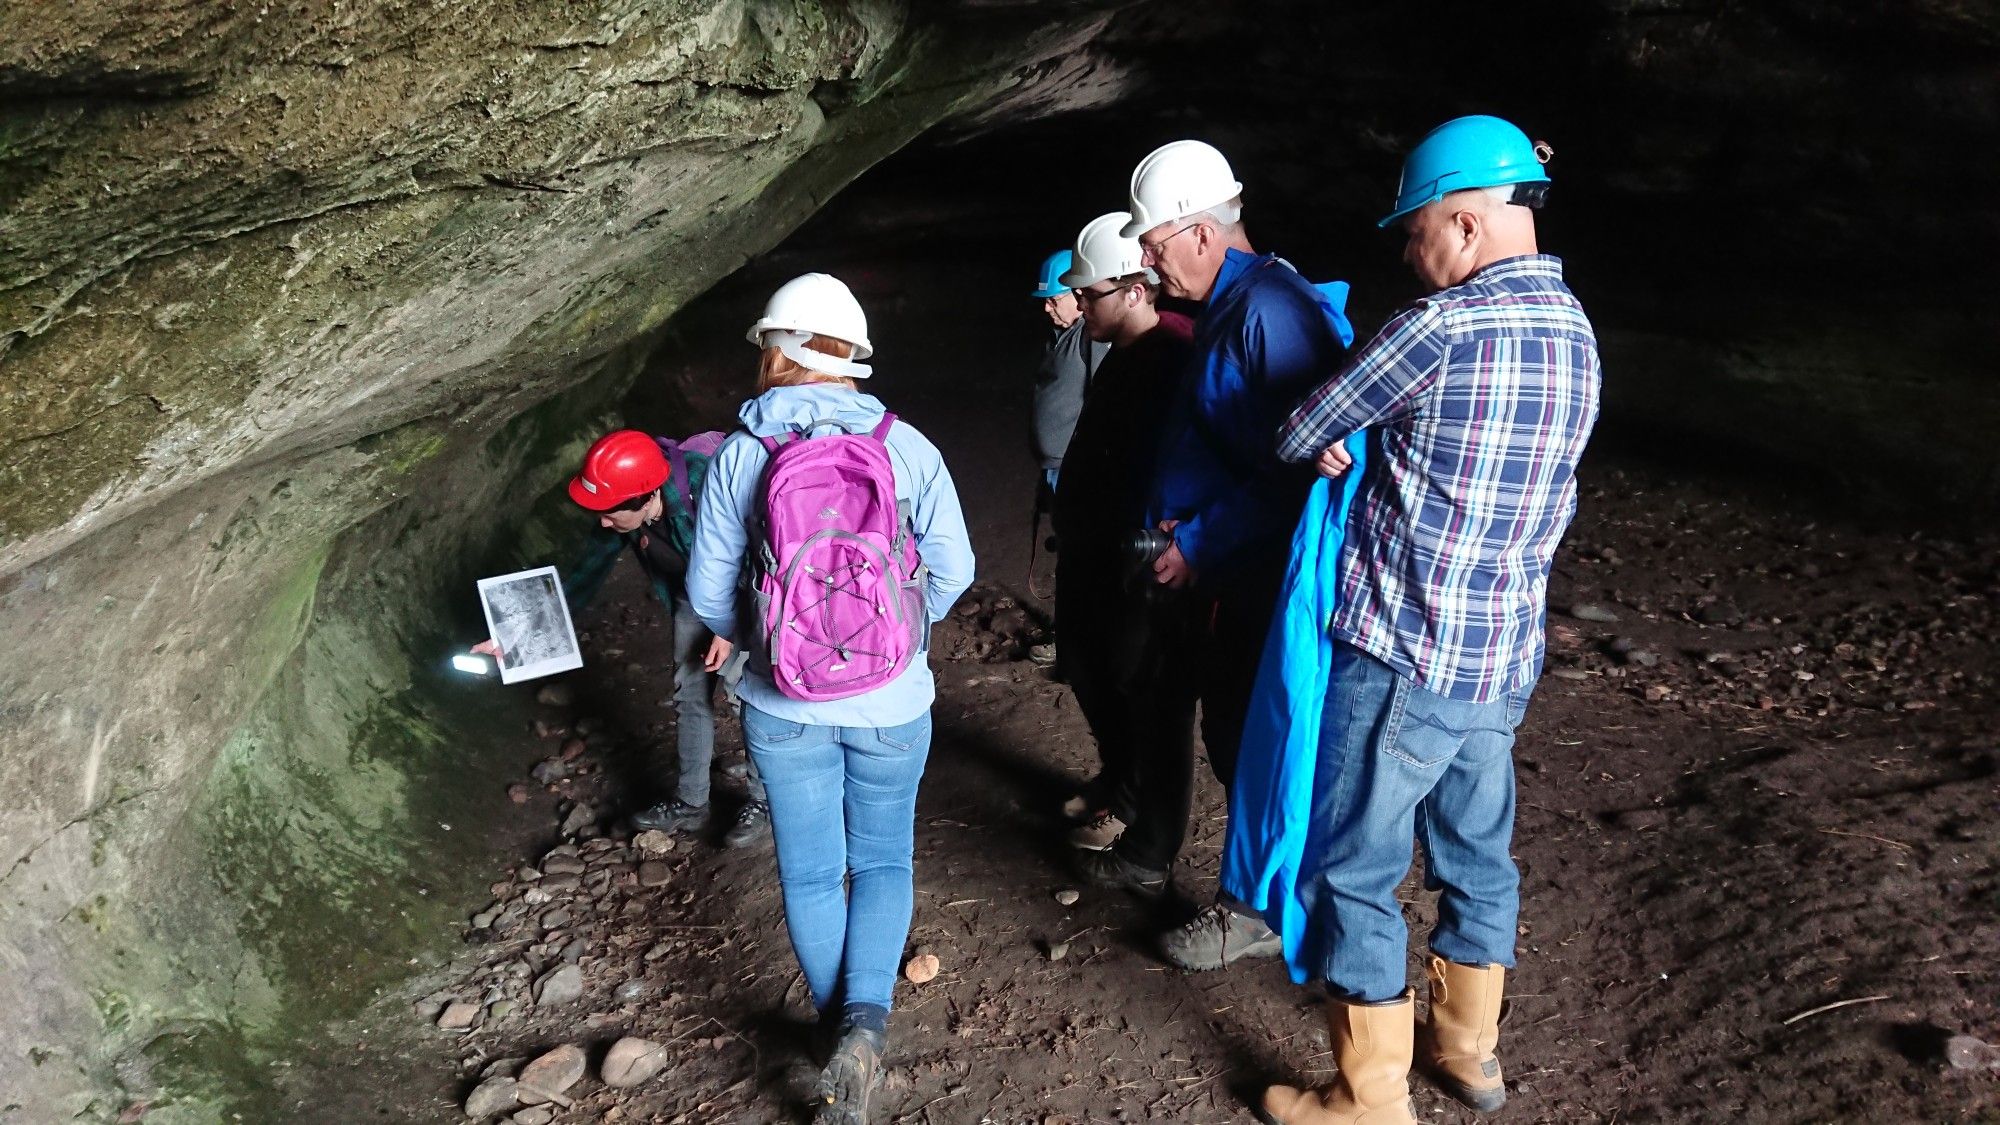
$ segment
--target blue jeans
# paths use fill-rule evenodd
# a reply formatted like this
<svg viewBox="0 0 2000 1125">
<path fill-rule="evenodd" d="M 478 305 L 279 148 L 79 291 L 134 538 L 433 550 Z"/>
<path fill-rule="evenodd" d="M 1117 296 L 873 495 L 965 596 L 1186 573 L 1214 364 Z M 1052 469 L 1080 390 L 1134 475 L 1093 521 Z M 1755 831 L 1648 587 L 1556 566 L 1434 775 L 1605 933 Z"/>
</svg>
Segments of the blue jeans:
<svg viewBox="0 0 2000 1125">
<path fill-rule="evenodd" d="M 676 798 L 689 806 L 704 806 L 709 802 L 715 738 L 713 695 L 718 683 L 732 708 L 738 705 L 737 690 L 748 652 L 739 646 L 715 674 L 704 670 L 704 657 L 713 635 L 695 614 L 684 593 L 677 599 L 673 618 L 674 704 L 677 715 L 677 748 L 678 770 Z M 764 799 L 763 788 L 753 759 L 748 776 L 748 797 L 752 801 Z"/>
<path fill-rule="evenodd" d="M 747 704 L 742 712 L 746 740 L 762 775 L 770 807 L 788 931 L 817 1009 L 827 1013 L 838 1003 L 889 1006 L 911 920 L 913 901 L 913 833 L 916 796 L 933 732 L 930 713 L 896 728 L 853 728 L 810 725 L 780 719 Z"/>
<path fill-rule="evenodd" d="M 1424 851 L 1427 889 L 1441 892 L 1438 921 L 1429 941 L 1435 955 L 1460 964 L 1514 965 L 1519 876 L 1510 854 L 1515 807 L 1512 747 L 1532 691 L 1532 681 L 1489 703 L 1461 702 L 1430 692 L 1359 649 L 1336 641 L 1322 727 L 1305 864 L 1304 898 L 1308 914 L 1306 955 L 1334 996 L 1366 1002 L 1392 1001 L 1406 990 L 1407 929 L 1395 891 L 1410 866 L 1413 836 Z"/>
</svg>

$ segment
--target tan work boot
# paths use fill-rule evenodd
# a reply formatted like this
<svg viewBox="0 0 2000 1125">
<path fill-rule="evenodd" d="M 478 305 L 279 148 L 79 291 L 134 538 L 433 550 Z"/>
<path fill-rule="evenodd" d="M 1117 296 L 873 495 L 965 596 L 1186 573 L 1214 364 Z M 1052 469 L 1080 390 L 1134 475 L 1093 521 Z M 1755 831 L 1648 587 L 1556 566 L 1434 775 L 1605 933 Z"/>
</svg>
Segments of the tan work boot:
<svg viewBox="0 0 2000 1125">
<path fill-rule="evenodd" d="M 1333 1084 L 1323 1090 L 1306 1090 L 1274 1085 L 1266 1090 L 1262 1107 L 1267 1118 L 1278 1125 L 1415 1125 L 1416 1119 L 1409 1095 L 1408 1074 L 1412 1059 L 1414 1026 L 1414 991 L 1389 1004 L 1371 1005 L 1329 1000 L 1326 1006 L 1332 1049 L 1339 1074 Z"/>
<path fill-rule="evenodd" d="M 1419 1061 L 1443 1090 L 1466 1105 L 1485 1113 L 1502 1108 L 1507 1098 L 1501 1068 L 1495 1054 L 1506 970 L 1500 965 L 1475 966 L 1452 963 L 1433 955 L 1429 960 L 1430 1008 L 1428 1021 L 1418 1027 Z"/>
</svg>

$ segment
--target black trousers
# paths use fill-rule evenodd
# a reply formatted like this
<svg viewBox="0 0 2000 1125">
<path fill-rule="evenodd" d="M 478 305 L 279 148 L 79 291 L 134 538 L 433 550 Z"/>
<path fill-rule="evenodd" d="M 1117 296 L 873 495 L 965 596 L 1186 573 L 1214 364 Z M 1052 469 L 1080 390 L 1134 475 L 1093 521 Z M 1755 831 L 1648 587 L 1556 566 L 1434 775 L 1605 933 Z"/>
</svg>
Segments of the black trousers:
<svg viewBox="0 0 2000 1125">
<path fill-rule="evenodd" d="M 1116 847 L 1123 858 L 1149 870 L 1167 870 L 1176 859 L 1186 840 L 1194 783 L 1193 711 L 1197 700 L 1200 704 L 1202 738 L 1214 775 L 1226 790 L 1232 784 L 1245 721 L 1285 564 L 1283 556 L 1240 568 L 1225 578 L 1185 592 L 1159 591 L 1171 611 L 1160 614 L 1155 644 L 1164 658 L 1149 691 L 1148 707 L 1155 717 L 1157 736 L 1137 763 L 1135 814 Z"/>
<path fill-rule="evenodd" d="M 1140 790 L 1148 762 L 1164 753 L 1170 759 L 1192 758 L 1194 699 L 1184 598 L 1131 581 L 1129 567 L 1117 552 L 1070 549 L 1059 557 L 1056 606 L 1062 635 L 1058 650 L 1062 675 L 1070 685 L 1097 744 L 1101 770 L 1086 791 L 1096 807 L 1107 808 L 1129 825 L 1139 821 L 1148 802 Z"/>
</svg>

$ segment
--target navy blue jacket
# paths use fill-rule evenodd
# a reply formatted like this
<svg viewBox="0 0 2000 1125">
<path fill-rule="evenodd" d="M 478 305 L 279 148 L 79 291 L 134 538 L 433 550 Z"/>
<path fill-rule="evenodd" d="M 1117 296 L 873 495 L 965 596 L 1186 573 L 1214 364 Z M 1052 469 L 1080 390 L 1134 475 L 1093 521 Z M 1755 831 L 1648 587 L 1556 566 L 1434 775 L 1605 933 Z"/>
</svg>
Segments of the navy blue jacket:
<svg viewBox="0 0 2000 1125">
<path fill-rule="evenodd" d="M 1149 509 L 1151 519 L 1180 519 L 1174 536 L 1185 559 L 1206 576 L 1225 574 L 1238 564 L 1285 551 L 1312 478 L 1311 472 L 1281 463 L 1274 453 L 1276 432 L 1305 395 L 1338 368 L 1354 334 L 1343 313 L 1345 284 L 1315 287 L 1276 255 L 1254 255 L 1230 248 L 1194 330 L 1193 357 L 1172 409 Z"/>
</svg>

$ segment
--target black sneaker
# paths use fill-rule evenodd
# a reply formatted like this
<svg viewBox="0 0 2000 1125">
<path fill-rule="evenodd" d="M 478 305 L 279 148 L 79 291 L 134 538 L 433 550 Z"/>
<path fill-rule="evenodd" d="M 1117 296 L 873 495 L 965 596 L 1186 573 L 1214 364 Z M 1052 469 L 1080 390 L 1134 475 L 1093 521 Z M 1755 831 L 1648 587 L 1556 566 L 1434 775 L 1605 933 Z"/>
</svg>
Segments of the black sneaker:
<svg viewBox="0 0 2000 1125">
<path fill-rule="evenodd" d="M 1144 897 L 1157 897 L 1165 892 L 1169 873 L 1141 867 L 1128 861 L 1114 847 L 1098 851 L 1081 851 L 1077 853 L 1077 869 L 1084 880 L 1096 886 L 1122 888 Z"/>
<path fill-rule="evenodd" d="M 868 1125 L 874 1095 L 882 1080 L 882 1058 L 887 1044 L 884 1032 L 849 1026 L 844 1029 L 828 1063 L 820 1075 L 816 1089 L 817 1110 L 812 1120 L 814 1125 Z"/>
<path fill-rule="evenodd" d="M 731 827 L 723 838 L 724 846 L 731 848 L 742 848 L 759 843 L 771 836 L 770 810 L 768 803 L 762 800 L 751 800 L 742 807 Z"/>
<path fill-rule="evenodd" d="M 630 822 L 635 831 L 657 830 L 673 834 L 701 832 L 709 825 L 710 809 L 708 805 L 694 806 L 672 799 L 630 815 Z"/>
</svg>

